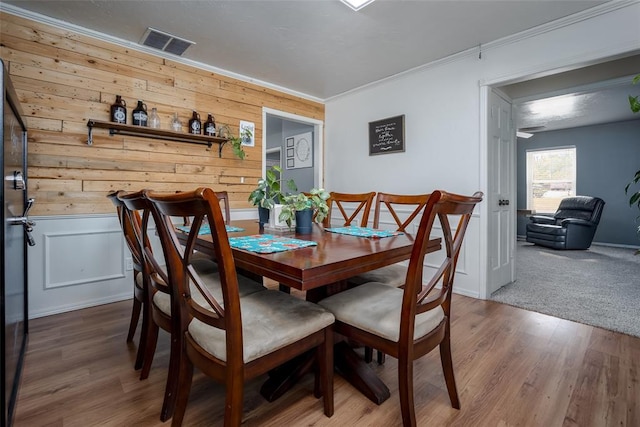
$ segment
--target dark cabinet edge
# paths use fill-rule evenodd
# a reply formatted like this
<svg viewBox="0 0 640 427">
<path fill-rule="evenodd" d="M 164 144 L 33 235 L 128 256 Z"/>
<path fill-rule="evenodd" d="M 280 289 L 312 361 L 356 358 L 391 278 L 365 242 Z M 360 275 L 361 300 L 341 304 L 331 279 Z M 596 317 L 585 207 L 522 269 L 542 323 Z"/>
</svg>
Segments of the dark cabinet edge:
<svg viewBox="0 0 640 427">
<path fill-rule="evenodd" d="M 120 135 L 140 137 L 170 141 L 191 143 L 205 145 L 209 148 L 214 144 L 218 144 L 218 152 L 220 159 L 222 156 L 222 149 L 228 140 L 227 138 L 216 137 L 200 135 L 196 135 L 160 129 L 109 122 L 105 122 L 91 119 L 87 120 L 88 136 L 87 144 L 91 146 L 93 143 L 93 137 L 92 132 L 94 128 L 108 129 L 110 135 Z"/>
</svg>

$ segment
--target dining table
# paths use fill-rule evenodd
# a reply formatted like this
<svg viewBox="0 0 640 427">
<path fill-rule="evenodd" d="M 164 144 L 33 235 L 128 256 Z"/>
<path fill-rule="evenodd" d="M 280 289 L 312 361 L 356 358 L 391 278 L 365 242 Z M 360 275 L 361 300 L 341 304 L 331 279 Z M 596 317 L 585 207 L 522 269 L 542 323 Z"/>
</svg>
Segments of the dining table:
<svg viewBox="0 0 640 427">
<path fill-rule="evenodd" d="M 330 226 L 326 229 L 320 224 L 314 224 L 311 234 L 299 234 L 289 230 L 263 228 L 256 220 L 232 221 L 226 232 L 231 241 L 234 237 L 268 235 L 312 242 L 312 246 L 301 247 L 280 252 L 260 253 L 232 246 L 236 268 L 256 277 L 262 276 L 278 282 L 281 290 L 295 289 L 306 292 L 306 299 L 315 302 L 349 287 L 348 279 L 362 273 L 410 259 L 414 239 L 410 233 L 396 233 L 387 237 L 364 237 L 332 232 Z M 334 362 L 336 370 L 357 389 L 375 403 L 380 404 L 390 396 L 389 390 L 368 364 L 353 350 L 353 344 L 337 339 L 334 348 Z M 313 368 L 313 356 L 291 361 L 271 374 L 261 389 L 261 394 L 269 401 L 275 400 Z M 210 234 L 200 234 L 194 249 L 215 256 Z M 435 252 L 441 249 L 441 238 L 434 238 L 429 241 L 427 252 Z M 186 239 L 186 234 L 178 233 L 179 238 Z"/>
</svg>

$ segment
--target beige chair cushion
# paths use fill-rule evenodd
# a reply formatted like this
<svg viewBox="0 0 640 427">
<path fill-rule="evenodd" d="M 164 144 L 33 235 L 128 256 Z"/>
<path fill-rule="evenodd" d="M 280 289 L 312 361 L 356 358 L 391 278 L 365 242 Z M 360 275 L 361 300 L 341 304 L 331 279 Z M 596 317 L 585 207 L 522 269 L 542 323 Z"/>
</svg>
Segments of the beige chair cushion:
<svg viewBox="0 0 640 427">
<path fill-rule="evenodd" d="M 203 282 L 220 305 L 223 306 L 223 300 L 217 264 L 209 259 L 194 259 L 192 264 Z M 239 296 L 243 297 L 250 294 L 266 290 L 262 284 L 239 274 L 238 273 Z M 153 302 L 156 307 L 168 316 L 171 316 L 171 311 L 170 296 L 163 292 L 156 292 L 153 297 Z M 204 298 L 193 283 L 190 284 L 191 294 L 195 301 L 206 307 L 208 306 Z"/>
<path fill-rule="evenodd" d="M 135 282 L 137 283 L 135 283 L 138 288 L 143 289 L 143 273 L 140 272 L 140 273 L 135 274 Z"/>
<path fill-rule="evenodd" d="M 399 338 L 401 308 L 403 295 L 403 289 L 396 288 L 380 283 L 369 283 L 331 296 L 319 302 L 319 304 L 334 314 L 337 320 L 392 341 L 398 342 Z M 437 327 L 444 318 L 444 313 L 440 306 L 416 316 L 414 331 L 414 339 L 422 337 Z"/>
<path fill-rule="evenodd" d="M 399 287 L 405 284 L 407 268 L 403 263 L 397 263 L 364 273 L 358 275 L 349 279 L 349 282 L 359 285 L 372 282 L 382 283 L 389 286 Z"/>
<path fill-rule="evenodd" d="M 317 305 L 275 290 L 267 290 L 246 296 L 240 300 L 241 309 L 243 341 L 243 359 L 246 363 L 293 343 L 334 323 L 334 315 Z M 221 360 L 226 361 L 226 348 L 225 331 L 210 326 L 194 318 L 188 328 L 190 334 L 196 342 L 212 355 Z"/>
</svg>

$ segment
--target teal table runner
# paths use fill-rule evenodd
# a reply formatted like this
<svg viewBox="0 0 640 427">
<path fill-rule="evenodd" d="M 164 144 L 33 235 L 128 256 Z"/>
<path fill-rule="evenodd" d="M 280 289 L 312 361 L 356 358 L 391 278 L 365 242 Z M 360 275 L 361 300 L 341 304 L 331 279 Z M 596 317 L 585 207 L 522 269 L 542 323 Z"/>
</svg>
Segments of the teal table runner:
<svg viewBox="0 0 640 427">
<path fill-rule="evenodd" d="M 198 234 L 201 235 L 211 234 L 211 232 L 209 224 L 203 224 L 200 229 Z M 243 228 L 227 225 L 225 225 L 227 233 L 232 232 L 240 232 L 245 230 Z M 190 230 L 190 226 L 178 226 L 175 228 L 188 233 Z"/>
<path fill-rule="evenodd" d="M 249 236 L 233 237 L 229 238 L 229 242 L 232 248 L 245 250 L 258 253 L 270 253 L 281 252 L 311 246 L 317 246 L 316 242 L 284 237 L 276 236 L 268 234 L 258 234 Z"/>
<path fill-rule="evenodd" d="M 344 226 L 346 227 L 330 228 L 325 228 L 325 231 L 341 234 L 345 234 L 354 236 L 372 238 L 381 238 L 400 235 L 405 233 L 396 231 L 380 230 L 372 228 L 365 227 L 351 226 Z"/>
</svg>

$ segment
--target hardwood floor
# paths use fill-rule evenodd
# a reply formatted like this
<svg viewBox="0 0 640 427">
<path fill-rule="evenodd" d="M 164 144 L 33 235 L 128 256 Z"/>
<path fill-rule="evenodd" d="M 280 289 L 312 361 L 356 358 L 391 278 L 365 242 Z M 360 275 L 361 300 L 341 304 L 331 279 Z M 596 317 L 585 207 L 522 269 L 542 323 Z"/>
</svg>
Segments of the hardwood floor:
<svg viewBox="0 0 640 427">
<path fill-rule="evenodd" d="M 496 303 L 454 295 L 452 330 L 453 359 L 462 409 L 451 409 L 437 350 L 415 363 L 415 397 L 418 425 L 435 426 L 640 426 L 640 339 Z M 132 302 L 126 301 L 33 320 L 30 324 L 30 336 L 14 426 L 148 426 L 165 425 L 159 419 L 168 359 L 169 337 L 162 332 L 150 377 L 142 382 L 133 368 L 136 347 L 125 342 Z M 258 393 L 262 378 L 246 384 L 243 425 L 251 426 L 401 426 L 395 359 L 388 357 L 385 366 L 372 365 L 391 390 L 391 398 L 379 406 L 364 398 L 339 376 L 335 375 L 335 416 L 327 419 L 323 414 L 321 400 L 313 397 L 313 379 L 310 375 L 276 402 L 268 403 Z M 224 401 L 223 388 L 196 371 L 184 426 L 220 426 Z"/>
</svg>

